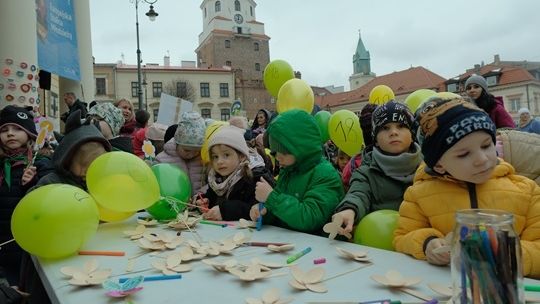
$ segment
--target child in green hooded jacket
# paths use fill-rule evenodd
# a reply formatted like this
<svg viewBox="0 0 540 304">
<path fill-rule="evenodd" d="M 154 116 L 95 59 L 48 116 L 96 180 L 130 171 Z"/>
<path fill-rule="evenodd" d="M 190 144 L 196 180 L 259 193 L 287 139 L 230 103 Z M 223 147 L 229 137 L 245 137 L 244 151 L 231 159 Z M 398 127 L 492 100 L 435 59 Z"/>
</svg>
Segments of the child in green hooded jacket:
<svg viewBox="0 0 540 304">
<path fill-rule="evenodd" d="M 255 221 L 262 214 L 264 224 L 270 224 L 307 233 L 319 233 L 324 225 L 329 219 L 333 211 L 344 195 L 343 187 L 340 176 L 330 162 L 323 158 L 319 130 L 315 120 L 310 114 L 301 110 L 291 110 L 281 114 L 273 120 L 267 130 L 271 150 L 277 152 L 276 157 L 282 167 L 275 188 L 273 188 L 263 179 L 257 182 L 255 195 L 257 200 L 264 203 L 264 207 L 259 213 L 259 204 L 255 204 L 250 211 L 250 218 Z"/>
</svg>

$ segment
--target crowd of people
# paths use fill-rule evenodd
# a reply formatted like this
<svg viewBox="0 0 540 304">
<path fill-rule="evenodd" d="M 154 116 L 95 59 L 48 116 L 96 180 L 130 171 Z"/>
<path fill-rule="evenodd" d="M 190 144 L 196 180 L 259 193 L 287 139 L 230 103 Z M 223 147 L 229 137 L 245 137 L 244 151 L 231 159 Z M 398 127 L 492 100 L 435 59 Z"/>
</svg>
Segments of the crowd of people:
<svg viewBox="0 0 540 304">
<path fill-rule="evenodd" d="M 296 109 L 279 114 L 263 109 L 259 110 L 250 127 L 245 117 L 232 117 L 229 125 L 218 128 L 208 142 L 208 163 L 204 163 L 201 153 L 207 128 L 213 121 L 203 119 L 198 112 L 181 112 L 180 122 L 172 126 L 149 124 L 150 115 L 144 110 L 135 111 L 129 99 L 121 99 L 114 103 L 96 103 L 89 109 L 70 92 L 64 98 L 70 110 L 61 116 L 65 124 L 64 134 L 57 134 L 52 158 L 45 153 L 34 154 L 34 146 L 37 134 L 32 113 L 22 107 L 6 106 L 0 113 L 0 155 L 3 165 L 0 169 L 0 244 L 11 239 L 10 218 L 15 206 L 27 192 L 49 183 L 64 183 L 86 190 L 86 171 L 94 159 L 110 151 L 123 151 L 145 158 L 142 146 L 147 139 L 155 147 L 156 157 L 147 164 L 168 163 L 177 166 L 185 172 L 191 181 L 192 203 L 205 219 L 216 220 L 263 219 L 263 223 L 312 234 L 321 234 L 323 226 L 337 216 L 342 217 L 345 231 L 350 232 L 368 213 L 389 208 L 400 212 L 393 243 L 395 250 L 437 265 L 449 265 L 450 255 L 436 249 L 447 244 L 445 237 L 453 228 L 456 210 L 473 208 L 501 209 L 515 215 L 515 230 L 521 239 L 524 275 L 536 278 L 540 277 L 540 163 L 534 151 L 540 149 L 539 122 L 531 118 L 528 109 L 520 109 L 520 121 L 515 124 L 499 99 L 490 94 L 485 79 L 475 75 L 468 79 L 465 88 L 470 99 L 431 97 L 414 114 L 402 103 L 391 101 L 379 106 L 367 104 L 359 116 L 365 145 L 358 155 L 347 155 L 331 142 L 322 143 L 319 128 L 312 114 Z M 20 272 L 28 255 L 13 241 L 0 249 L 0 276 L 8 286 L 19 286 L 20 291 L 32 291 L 28 286 L 28 270 Z"/>
</svg>

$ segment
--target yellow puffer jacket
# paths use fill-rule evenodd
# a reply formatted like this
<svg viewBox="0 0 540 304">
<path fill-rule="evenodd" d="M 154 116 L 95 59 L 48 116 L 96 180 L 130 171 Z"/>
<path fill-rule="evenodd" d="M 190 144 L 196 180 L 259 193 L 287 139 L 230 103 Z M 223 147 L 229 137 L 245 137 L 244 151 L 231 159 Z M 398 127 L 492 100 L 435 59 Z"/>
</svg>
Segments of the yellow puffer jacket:
<svg viewBox="0 0 540 304">
<path fill-rule="evenodd" d="M 468 185 L 449 177 L 435 177 L 425 172 L 425 164 L 422 164 L 416 172 L 414 183 L 404 194 L 404 200 L 400 207 L 398 226 L 395 231 L 393 244 L 397 251 L 411 255 L 418 259 L 426 259 L 423 249 L 424 243 L 429 237 L 443 237 L 454 229 L 456 211 L 471 208 Z M 533 181 L 525 177 L 516 175 L 513 167 L 499 158 L 499 163 L 496 167 L 490 180 L 483 184 L 475 185 L 470 185 L 472 191 L 476 190 L 478 208 L 504 210 L 514 214 L 514 229 L 521 239 L 523 268 L 524 275 L 532 277 L 540 277 L 540 187 Z"/>
</svg>

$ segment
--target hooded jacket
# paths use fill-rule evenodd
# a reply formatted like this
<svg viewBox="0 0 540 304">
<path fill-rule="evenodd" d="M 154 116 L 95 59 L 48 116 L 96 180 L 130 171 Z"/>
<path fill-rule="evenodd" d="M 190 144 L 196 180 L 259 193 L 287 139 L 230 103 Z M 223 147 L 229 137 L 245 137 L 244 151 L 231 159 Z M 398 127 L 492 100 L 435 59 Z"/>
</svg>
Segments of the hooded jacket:
<svg viewBox="0 0 540 304">
<path fill-rule="evenodd" d="M 458 181 L 448 176 L 434 176 L 425 172 L 425 164 L 421 165 L 416 172 L 414 183 L 405 193 L 403 202 L 400 208 L 398 226 L 395 231 L 393 244 L 397 251 L 411 255 L 418 259 L 425 259 L 424 246 L 427 240 L 433 237 L 442 238 L 453 230 L 455 222 L 455 214 L 457 210 L 475 208 L 503 210 L 512 213 L 514 217 L 514 228 L 521 240 L 523 271 L 524 276 L 540 277 L 540 187 L 530 179 L 515 174 L 514 167 L 499 158 L 499 163 L 494 170 L 490 179 L 482 184 L 474 184 Z M 476 201 L 470 199 L 476 195 Z"/>
<path fill-rule="evenodd" d="M 314 118 L 304 111 L 300 110 L 290 110 L 280 115 L 274 119 L 267 130 L 270 137 L 275 140 L 295 157 L 296 161 L 293 165 L 282 168 L 276 185 L 268 197 L 265 206 L 268 212 L 264 217 L 263 222 L 299 231 L 310 233 L 319 233 L 322 227 L 330 218 L 335 208 L 340 201 L 344 194 L 343 186 L 339 174 L 329 162 L 323 158 L 319 130 Z"/>
<path fill-rule="evenodd" d="M 513 166 L 516 172 L 516 174 L 525 176 L 535 181 L 540 186 L 540 156 L 540 135 L 536 134 L 514 130 L 497 130 L 497 140 L 502 143 L 502 158 Z"/>
</svg>

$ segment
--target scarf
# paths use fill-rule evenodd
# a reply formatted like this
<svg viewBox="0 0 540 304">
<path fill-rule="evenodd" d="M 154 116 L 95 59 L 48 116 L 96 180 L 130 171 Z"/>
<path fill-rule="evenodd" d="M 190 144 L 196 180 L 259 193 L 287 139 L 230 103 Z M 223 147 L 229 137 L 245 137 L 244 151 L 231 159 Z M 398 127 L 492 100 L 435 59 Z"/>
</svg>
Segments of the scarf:
<svg viewBox="0 0 540 304">
<path fill-rule="evenodd" d="M 0 173 L 0 186 L 4 179 L 5 179 L 7 186 L 11 191 L 11 175 L 12 167 L 17 166 L 22 164 L 26 166 L 32 158 L 32 150 L 28 148 L 20 148 L 13 150 L 9 151 L 5 151 L 5 156 L 2 160 L 3 164 L 2 168 L 4 169 Z"/>
<path fill-rule="evenodd" d="M 413 147 L 412 151 L 402 153 L 398 155 L 390 155 L 384 154 L 377 146 L 373 150 L 373 159 L 387 176 L 395 180 L 408 183 L 412 183 L 415 172 L 421 162 L 420 147 L 417 143 L 413 143 Z"/>
<path fill-rule="evenodd" d="M 133 119 L 124 123 L 120 130 L 120 134 L 123 136 L 126 136 L 133 137 L 133 133 L 137 128 L 136 121 L 133 117 Z"/>
<path fill-rule="evenodd" d="M 232 190 L 233 186 L 240 180 L 244 177 L 244 168 L 249 165 L 249 161 L 246 160 L 239 163 L 239 164 L 233 172 L 223 180 L 223 177 L 217 176 L 215 171 L 213 168 L 209 171 L 208 178 L 208 184 L 212 189 L 219 197 L 225 195 L 228 199 L 228 196 Z"/>
</svg>

